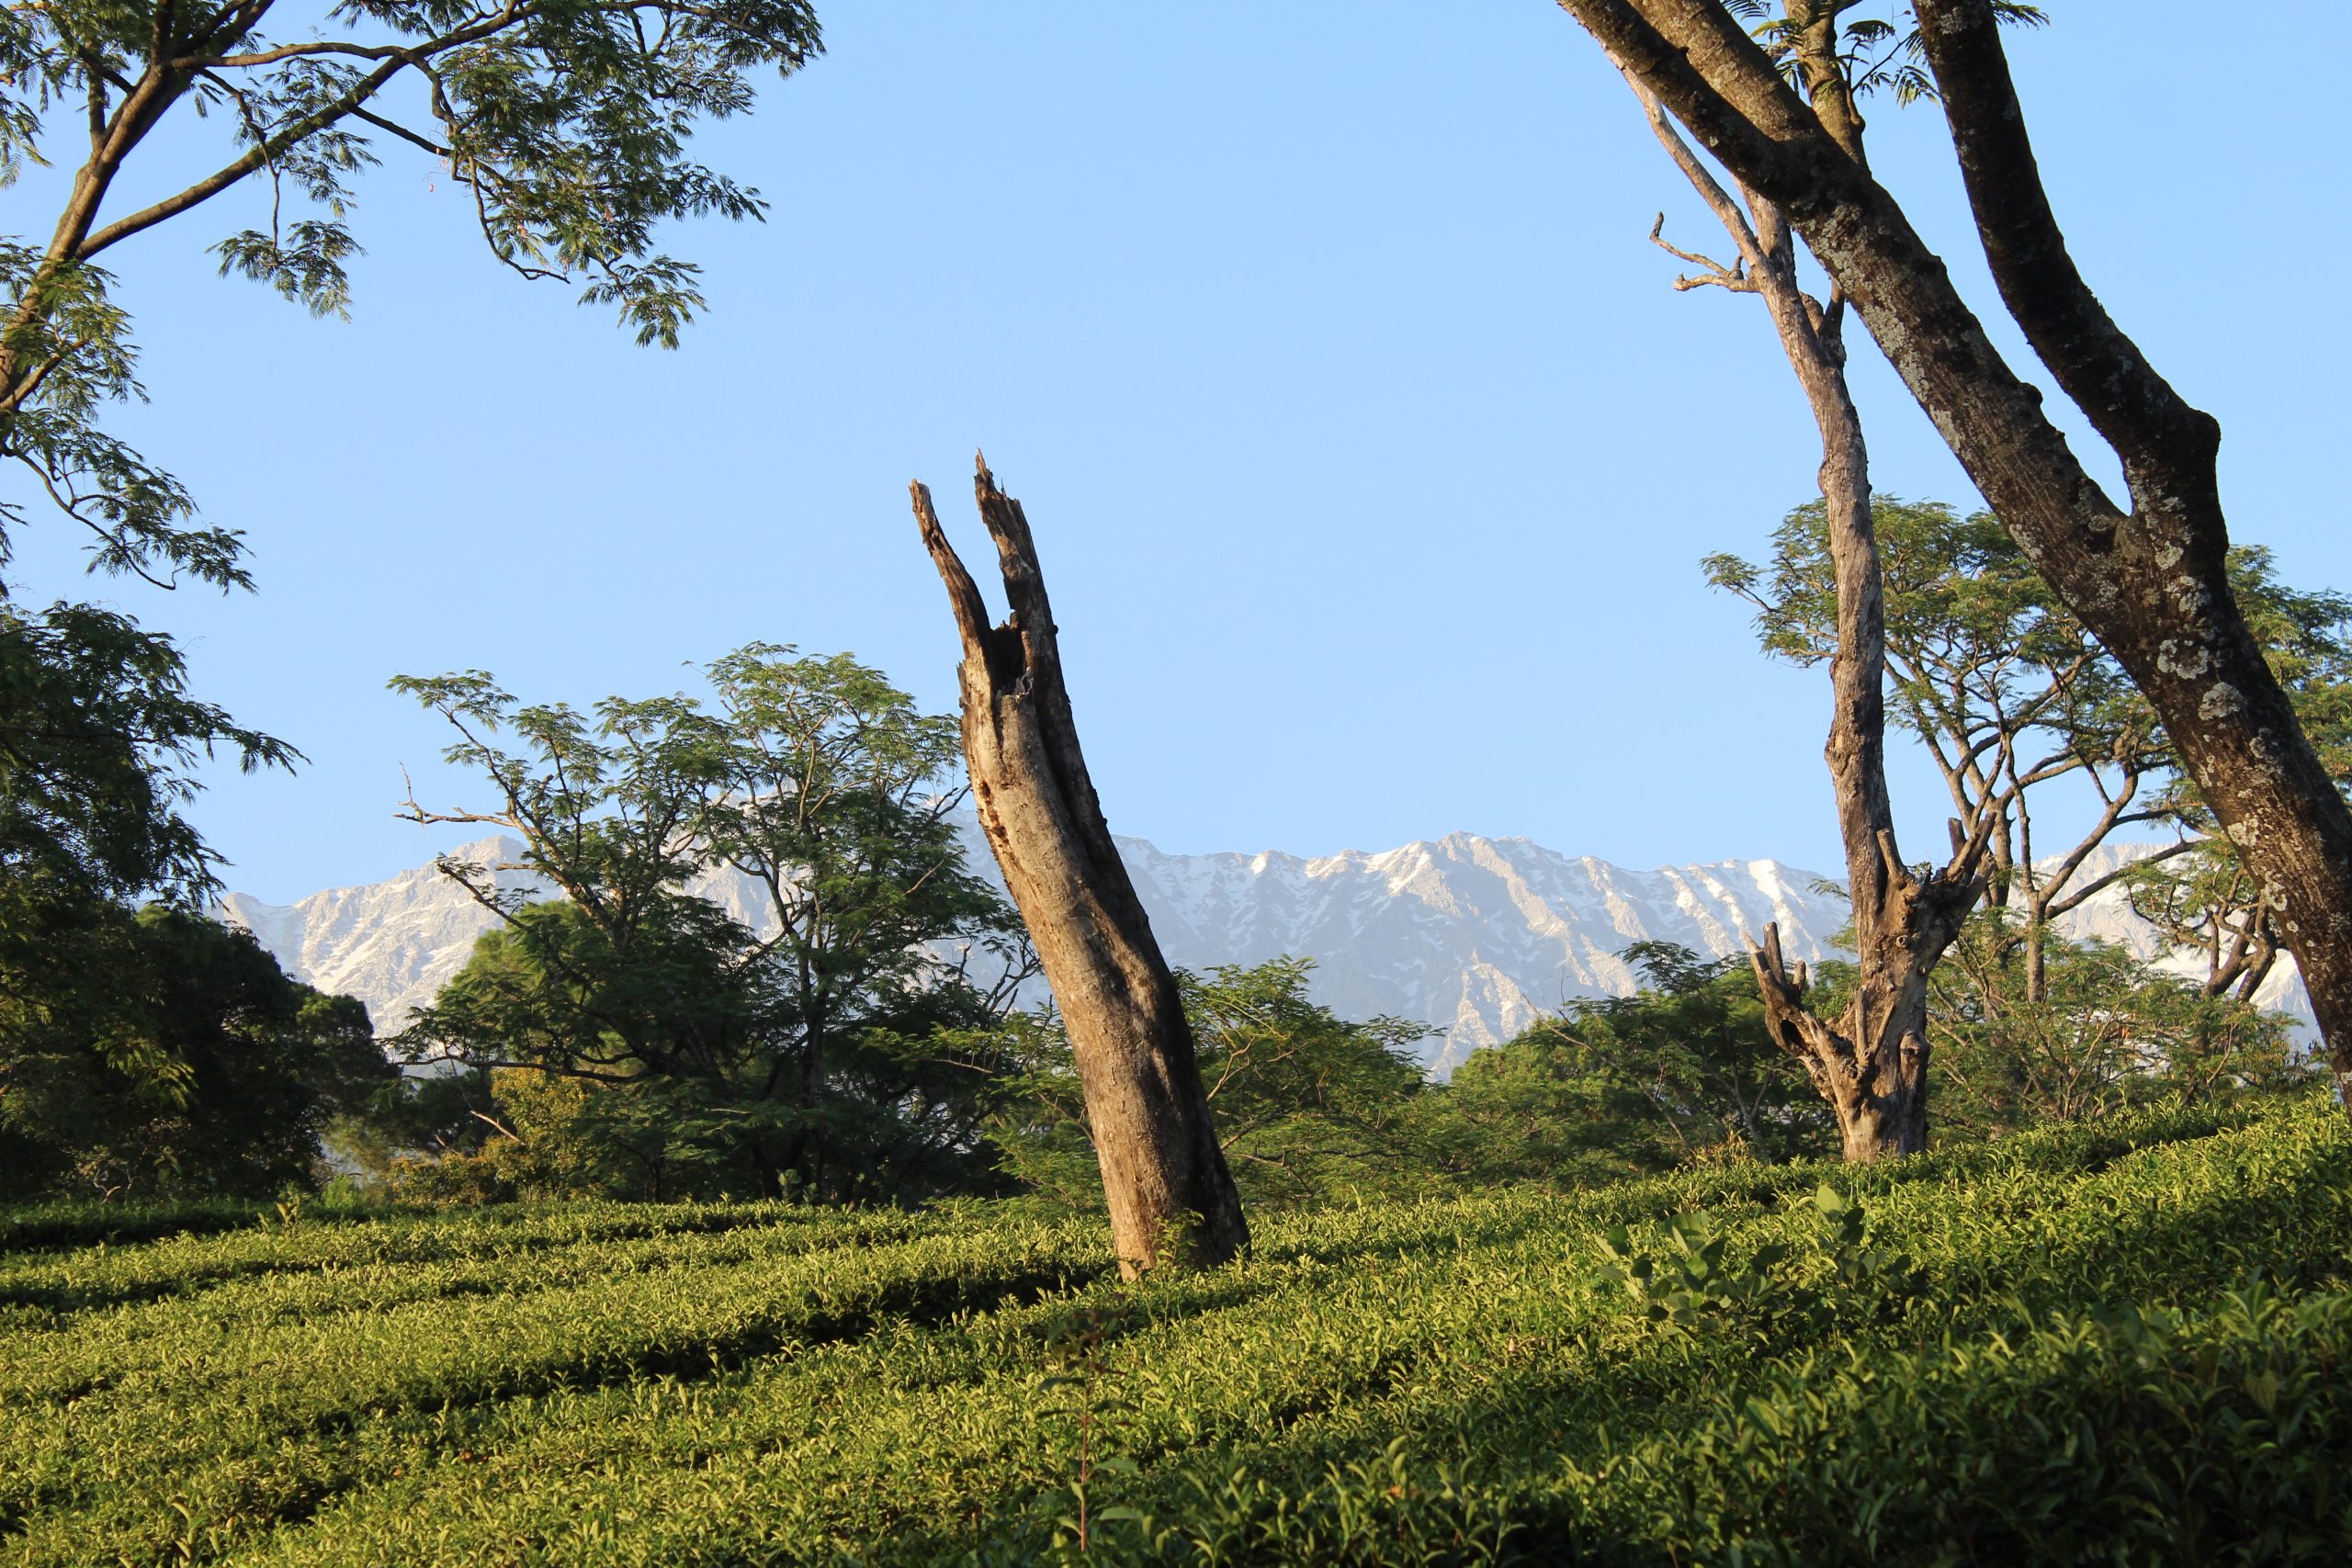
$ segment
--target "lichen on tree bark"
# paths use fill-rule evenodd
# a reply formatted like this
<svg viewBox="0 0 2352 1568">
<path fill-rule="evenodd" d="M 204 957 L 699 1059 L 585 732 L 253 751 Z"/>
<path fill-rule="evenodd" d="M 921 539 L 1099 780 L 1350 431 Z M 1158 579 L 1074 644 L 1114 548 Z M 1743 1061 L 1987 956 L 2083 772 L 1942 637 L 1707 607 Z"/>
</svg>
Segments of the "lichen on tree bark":
<svg viewBox="0 0 2352 1568">
<path fill-rule="evenodd" d="M 2285 942 L 2298 960 L 2340 1089 L 2352 1091 L 2352 817 L 2249 629 L 2226 577 L 2228 535 L 2218 486 L 2219 423 L 2179 396 L 2101 307 L 2070 258 L 2041 185 L 1989 0 L 1917 0 L 1920 39 L 1949 121 L 1982 243 L 2006 306 L 2054 379 L 2122 462 L 2131 510 L 2120 508 L 2086 472 L 2041 408 L 2042 393 L 2011 370 L 1895 199 L 1845 147 L 1718 0 L 1560 0 L 1560 4 L 1736 178 L 1785 213 L 2037 570 L 2124 667 L 2160 716 L 2200 793 L 2264 886 Z"/>
</svg>

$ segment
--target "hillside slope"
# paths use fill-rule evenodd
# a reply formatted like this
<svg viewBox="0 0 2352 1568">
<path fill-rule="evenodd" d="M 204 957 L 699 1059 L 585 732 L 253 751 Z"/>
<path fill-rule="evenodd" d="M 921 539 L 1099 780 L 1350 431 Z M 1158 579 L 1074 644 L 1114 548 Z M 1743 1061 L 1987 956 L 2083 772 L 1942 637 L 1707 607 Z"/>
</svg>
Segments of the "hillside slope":
<svg viewBox="0 0 2352 1568">
<path fill-rule="evenodd" d="M 309 1217 L 96 1247 L 116 1219 L 94 1212 L 74 1247 L 0 1253 L 0 1561 L 33 1568 L 174 1561 L 296 1566 L 1071 1562 L 1082 1488 L 1092 1562 L 2340 1563 L 2352 1541 L 2352 1412 L 2339 1382 L 2352 1347 L 2352 1146 L 2338 1111 L 2316 1100 L 2258 1115 L 2216 1109 L 2153 1113 L 1866 1169 L 1741 1167 L 1555 1197 L 1525 1193 L 1260 1216 L 1255 1257 L 1227 1270 L 1125 1286 L 1099 1224 L 978 1204 L 923 1215 L 748 1206 L 578 1206 L 370 1219 Z M 14 1230 L 63 1240 L 71 1224 Z"/>
</svg>

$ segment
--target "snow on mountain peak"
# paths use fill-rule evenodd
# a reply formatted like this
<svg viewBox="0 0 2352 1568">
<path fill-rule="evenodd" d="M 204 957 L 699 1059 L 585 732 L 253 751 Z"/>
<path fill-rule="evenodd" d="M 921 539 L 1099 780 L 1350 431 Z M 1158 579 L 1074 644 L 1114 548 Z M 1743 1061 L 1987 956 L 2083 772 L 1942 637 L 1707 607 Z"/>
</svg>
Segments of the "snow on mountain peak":
<svg viewBox="0 0 2352 1568">
<path fill-rule="evenodd" d="M 1169 961 L 1196 970 L 1301 955 L 1316 962 L 1310 995 L 1344 1018 L 1403 1017 L 1433 1026 L 1424 1059 L 1440 1075 L 1574 998 L 1631 993 L 1640 978 L 1621 954 L 1636 941 L 1661 940 L 1719 957 L 1736 953 L 1775 922 L 1790 956 L 1817 962 L 1849 913 L 1815 874 L 1774 860 L 1721 861 L 1636 872 L 1591 857 L 1568 857 L 1522 838 L 1490 839 L 1459 832 L 1374 853 L 1351 851 L 1308 859 L 1274 851 L 1173 855 L 1133 836 L 1115 840 Z M 232 893 L 221 908 L 307 983 L 362 998 L 383 1033 L 397 1029 L 461 966 L 493 916 L 430 863 L 374 885 L 326 891 L 281 908 Z M 2153 934 L 2111 888 L 2067 920 L 2070 934 L 2109 937 L 2152 953 Z M 757 928 L 771 919 L 763 890 L 742 876 L 714 873 L 693 886 Z M 511 865 L 523 854 L 518 841 L 492 837 L 452 852 L 450 859 Z M 2288 1010 L 2308 1010 L 2290 964 L 2282 963 L 2261 999 Z M 969 863 L 993 880 L 996 868 L 973 819 L 960 823 Z M 499 872 L 503 887 L 532 886 L 527 873 Z M 2124 846 L 2100 853 L 2118 862 L 2146 851 Z"/>
<path fill-rule="evenodd" d="M 1630 992 L 1637 978 L 1618 953 L 1635 940 L 1669 940 L 1717 956 L 1741 951 L 1742 936 L 1776 919 L 1792 955 L 1815 958 L 1846 915 L 1837 901 L 1804 890 L 1814 880 L 1769 862 L 1726 862 L 1637 873 L 1589 857 L 1571 859 L 1521 838 L 1496 840 L 1458 832 L 1374 853 L 1353 851 L 1307 859 L 1276 851 L 1178 855 L 1130 836 L 1116 840 L 1170 962 L 1196 970 L 1295 955 L 1316 960 L 1312 995 L 1344 1017 L 1399 1016 L 1434 1026 L 1426 1058 L 1441 1074 L 1574 997 Z M 367 1001 L 381 1032 L 394 1031 L 460 966 L 494 917 L 430 863 L 377 884 L 325 891 L 284 907 L 232 893 L 221 914 L 250 930 L 299 978 Z M 756 925 L 767 917 L 763 897 L 742 879 L 719 874 L 695 886 Z M 521 858 L 520 843 L 492 837 L 451 852 L 451 859 L 509 865 Z M 966 823 L 966 848 L 975 868 L 992 877 L 995 869 L 973 823 Z M 529 886 L 528 874 L 505 871 L 501 886 Z"/>
</svg>

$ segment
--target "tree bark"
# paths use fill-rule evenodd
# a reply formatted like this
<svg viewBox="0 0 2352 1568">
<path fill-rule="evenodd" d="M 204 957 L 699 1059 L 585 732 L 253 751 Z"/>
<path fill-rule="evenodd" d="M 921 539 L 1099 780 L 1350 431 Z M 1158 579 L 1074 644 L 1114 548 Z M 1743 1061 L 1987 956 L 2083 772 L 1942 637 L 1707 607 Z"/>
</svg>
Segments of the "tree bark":
<svg viewBox="0 0 2352 1568">
<path fill-rule="evenodd" d="M 1679 287 L 1714 286 L 1763 298 L 1782 349 L 1817 423 L 1822 457 L 1818 471 L 1836 582 L 1838 643 L 1832 659 L 1833 714 L 1825 751 L 1839 819 L 1856 929 L 1857 991 L 1838 1019 L 1822 1018 L 1808 1005 L 1805 966 L 1785 964 L 1775 926 L 1750 955 L 1772 1036 L 1804 1069 L 1837 1117 L 1846 1160 L 1861 1161 L 1923 1151 L 1927 1141 L 1927 980 L 1984 886 L 1977 873 L 1995 818 L 1987 812 L 1966 841 L 1955 827 L 1951 865 L 1922 879 L 1898 855 L 1884 763 L 1886 662 L 1883 579 L 1862 426 L 1846 378 L 1840 299 L 1823 306 L 1802 291 L 1789 228 L 1776 207 L 1746 190 L 1744 209 L 1691 153 L 1645 83 L 1625 73 L 1657 137 L 1736 245 L 1740 261 L 1732 268 L 1677 251 L 1709 270 Z M 1844 106 L 1838 117 L 1851 156 L 1861 157 L 1860 126 L 1836 61 L 1800 51 L 1817 93 Z"/>
<path fill-rule="evenodd" d="M 1214 1126 L 1177 988 L 1110 835 L 1081 753 L 1059 658 L 1056 629 L 1029 527 L 1020 503 L 999 490 L 982 458 L 974 478 L 979 512 L 997 546 L 1011 613 L 1003 625 L 990 626 L 979 591 L 944 536 L 926 486 L 910 486 L 922 536 L 946 587 L 964 648 L 960 671 L 962 732 L 978 817 L 1035 947 L 1071 1043 L 1106 1192 L 1120 1267 L 1127 1278 L 1172 1263 L 1214 1267 L 1245 1251 L 1250 1235 Z"/>
<path fill-rule="evenodd" d="M 1785 300 L 1773 310 L 1786 352 L 1816 418 L 1824 452 L 1819 472 L 1838 587 L 1838 649 L 1832 659 L 1833 716 L 1825 751 L 1839 819 L 1856 932 L 1857 992 L 1840 1017 L 1824 1020 L 1808 1006 L 1804 965 L 1789 969 L 1772 927 L 1751 955 L 1773 1036 L 1803 1065 L 1837 1115 L 1845 1160 L 1862 1161 L 1920 1152 L 1927 1146 L 1927 979 L 1981 889 L 1962 863 L 1922 882 L 1899 857 L 1884 768 L 1884 642 L 1883 581 L 1872 521 L 1866 449 L 1859 414 L 1850 399 L 1836 339 Z M 1764 288 L 1768 299 L 1794 293 L 1792 256 Z"/>
<path fill-rule="evenodd" d="M 1986 0 L 1918 0 L 1917 17 L 1947 112 L 1983 244 L 2007 306 L 2048 368 L 2121 460 L 2132 508 L 2126 513 L 2090 478 L 2041 410 L 2041 394 L 2010 370 L 1899 206 L 1783 82 L 1772 62 L 1716 0 L 1560 0 L 1740 180 L 1783 209 L 2034 565 L 2147 695 L 2222 826 L 2263 885 L 2265 903 L 2301 968 L 2339 1089 L 2352 1110 L 2352 814 L 2312 748 L 2238 607 L 2225 575 L 2227 533 L 2217 484 L 2218 423 L 2177 396 L 2106 313 L 2069 259 L 2041 185 Z"/>
</svg>

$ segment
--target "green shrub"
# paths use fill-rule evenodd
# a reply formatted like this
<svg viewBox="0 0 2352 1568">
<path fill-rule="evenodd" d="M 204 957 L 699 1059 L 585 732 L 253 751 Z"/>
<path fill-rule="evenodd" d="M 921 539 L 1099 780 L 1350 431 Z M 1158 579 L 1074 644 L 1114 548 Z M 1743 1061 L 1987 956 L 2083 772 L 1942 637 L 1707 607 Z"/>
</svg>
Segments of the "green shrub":
<svg viewBox="0 0 2352 1568">
<path fill-rule="evenodd" d="M 1231 1269 L 1122 1285 L 1099 1224 L 973 1201 L 927 1213 L 752 1204 L 587 1204 L 374 1215 L 269 1209 L 219 1228 L 66 1237 L 0 1256 L 0 1564 L 665 1564 L 1014 1562 L 2340 1562 L 2352 1543 L 2352 1427 L 2339 1389 L 2352 1338 L 2352 1145 L 2334 1108 L 2159 1110 L 1864 1170 L 1816 1165 L 1694 1170 L 1565 1197 L 1531 1191 L 1293 1210 L 1261 1218 L 1255 1255 Z"/>
</svg>

